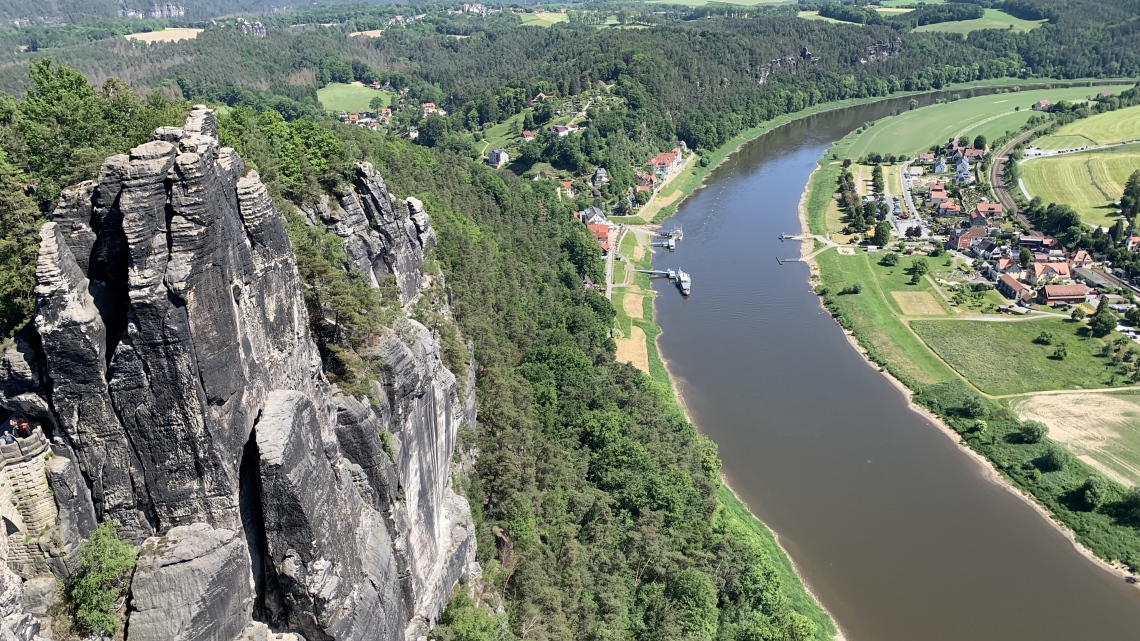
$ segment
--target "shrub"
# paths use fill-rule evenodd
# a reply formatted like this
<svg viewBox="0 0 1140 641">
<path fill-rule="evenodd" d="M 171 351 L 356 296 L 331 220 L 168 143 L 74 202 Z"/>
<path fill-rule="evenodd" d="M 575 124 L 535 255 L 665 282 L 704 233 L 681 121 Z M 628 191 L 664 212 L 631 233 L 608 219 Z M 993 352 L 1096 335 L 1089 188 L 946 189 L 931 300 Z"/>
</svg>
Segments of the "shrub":
<svg viewBox="0 0 1140 641">
<path fill-rule="evenodd" d="M 1044 345 L 1048 345 L 1052 344 L 1055 338 L 1051 332 L 1047 330 L 1043 330 L 1033 341 L 1034 343 Z"/>
<path fill-rule="evenodd" d="M 1080 492 L 1081 498 L 1085 508 L 1093 512 L 1105 503 L 1109 489 L 1109 485 L 1102 477 L 1090 476 L 1081 487 Z"/>
<path fill-rule="evenodd" d="M 119 538 L 117 532 L 117 523 L 109 520 L 99 525 L 80 549 L 77 556 L 78 569 L 69 582 L 67 590 L 73 617 L 81 626 L 97 634 L 112 636 L 118 628 L 119 620 L 116 612 L 129 584 L 137 559 L 137 552 L 131 544 Z"/>
<path fill-rule="evenodd" d="M 1062 471 L 1071 461 L 1070 455 L 1059 447 L 1053 446 L 1046 450 L 1039 460 L 1039 464 L 1040 468 L 1046 471 Z"/>
<path fill-rule="evenodd" d="M 862 292 L 863 287 L 860 282 L 855 282 L 845 287 L 840 293 L 843 294 L 858 294 Z"/>
<path fill-rule="evenodd" d="M 900 258 L 898 254 L 894 252 L 889 252 L 882 255 L 880 259 L 879 263 L 884 266 L 894 266 L 898 264 Z"/>
<path fill-rule="evenodd" d="M 1038 421 L 1032 420 L 1028 420 L 1020 425 L 1019 432 L 1024 443 L 1038 443 L 1042 441 L 1048 433 L 1048 429 L 1046 425 Z"/>
<path fill-rule="evenodd" d="M 1064 360 L 1067 356 L 1067 346 L 1063 342 L 1057 345 L 1051 357 L 1052 359 L 1057 360 Z"/>
</svg>

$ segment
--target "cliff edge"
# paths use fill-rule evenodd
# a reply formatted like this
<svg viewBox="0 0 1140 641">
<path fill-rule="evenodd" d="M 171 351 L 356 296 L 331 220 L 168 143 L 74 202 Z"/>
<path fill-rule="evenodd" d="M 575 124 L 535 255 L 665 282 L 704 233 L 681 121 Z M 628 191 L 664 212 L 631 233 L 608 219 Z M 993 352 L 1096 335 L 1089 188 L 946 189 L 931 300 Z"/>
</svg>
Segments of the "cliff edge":
<svg viewBox="0 0 1140 641">
<path fill-rule="evenodd" d="M 43 451 L 32 455 L 29 438 L 4 451 L 0 511 L 4 518 L 7 573 L 0 575 L 1 614 L 22 617 L 3 628 L 22 640 L 44 633 L 14 603 L 33 580 L 68 577 L 76 548 L 99 522 L 112 519 L 141 552 L 125 611 L 127 641 L 262 639 L 269 630 L 313 641 L 415 638 L 422 625 L 433 623 L 461 575 L 474 565 L 474 531 L 467 502 L 451 490 L 449 476 L 458 426 L 474 423 L 473 380 L 460 381 L 443 365 L 434 333 L 405 315 L 376 342 L 382 361 L 374 400 L 346 396 L 326 379 L 313 337 L 293 252 L 283 222 L 259 179 L 232 149 L 219 147 L 214 113 L 197 106 L 183 128 L 160 128 L 151 141 L 106 160 L 97 179 L 66 189 L 50 222 L 41 229 L 34 327 L 3 348 L 0 367 L 0 418 L 18 411 L 42 424 Z M 377 273 L 394 274 L 402 306 L 419 296 L 423 252 L 435 239 L 425 212 L 396 202 L 370 166 L 364 165 L 335 208 L 342 219 L 322 221 L 343 236 L 349 262 L 377 282 Z M 381 432 L 389 432 L 396 447 L 385 447 Z"/>
</svg>

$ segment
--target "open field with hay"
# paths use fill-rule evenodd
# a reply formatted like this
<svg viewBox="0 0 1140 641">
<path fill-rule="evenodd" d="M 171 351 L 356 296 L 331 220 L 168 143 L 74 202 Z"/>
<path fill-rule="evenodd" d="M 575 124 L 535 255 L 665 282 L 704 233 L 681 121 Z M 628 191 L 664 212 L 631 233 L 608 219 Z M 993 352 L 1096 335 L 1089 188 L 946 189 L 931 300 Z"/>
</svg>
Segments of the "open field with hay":
<svg viewBox="0 0 1140 641">
<path fill-rule="evenodd" d="M 144 32 L 128 34 L 124 38 L 150 43 L 161 42 L 170 42 L 188 39 L 195 39 L 204 29 L 186 28 L 168 28 L 160 31 Z"/>
<path fill-rule="evenodd" d="M 1040 394 L 1017 399 L 1009 405 L 1019 418 L 1039 420 L 1049 426 L 1049 437 L 1062 444 L 1085 462 L 1111 478 L 1127 486 L 1140 485 L 1140 395 L 1133 393 L 1103 393 L 1092 392 L 1081 394 Z"/>
</svg>

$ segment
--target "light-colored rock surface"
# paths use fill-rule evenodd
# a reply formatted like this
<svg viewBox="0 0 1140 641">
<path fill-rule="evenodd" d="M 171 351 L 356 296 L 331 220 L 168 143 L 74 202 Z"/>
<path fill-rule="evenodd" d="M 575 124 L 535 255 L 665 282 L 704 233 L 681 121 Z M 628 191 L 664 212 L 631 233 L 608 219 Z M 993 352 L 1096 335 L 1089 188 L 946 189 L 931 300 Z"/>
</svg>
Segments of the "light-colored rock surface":
<svg viewBox="0 0 1140 641">
<path fill-rule="evenodd" d="M 165 536 L 148 538 L 142 547 L 131 588 L 131 612 L 127 641 L 230 641 L 250 624 L 253 604 L 252 579 L 249 556 L 242 536 L 235 530 L 217 529 L 205 524 L 173 527 Z"/>
</svg>

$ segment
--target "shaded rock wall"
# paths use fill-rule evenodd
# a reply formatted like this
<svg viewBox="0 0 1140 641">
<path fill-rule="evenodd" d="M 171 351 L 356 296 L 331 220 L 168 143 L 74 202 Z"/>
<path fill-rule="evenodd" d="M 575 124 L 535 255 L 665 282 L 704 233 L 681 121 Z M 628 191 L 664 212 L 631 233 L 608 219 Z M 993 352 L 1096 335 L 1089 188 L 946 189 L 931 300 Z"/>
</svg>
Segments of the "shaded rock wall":
<svg viewBox="0 0 1140 641">
<path fill-rule="evenodd" d="M 326 381 L 312 336 L 294 256 L 282 221 L 255 172 L 247 172 L 234 150 L 220 147 L 213 112 L 196 107 L 183 128 L 160 128 L 151 142 L 106 160 L 97 179 L 66 189 L 51 222 L 43 226 L 37 271 L 35 331 L 4 347 L 0 359 L 0 408 L 22 411 L 45 423 L 58 459 L 47 471 L 60 512 L 59 573 L 96 521 L 116 520 L 123 535 L 144 548 L 129 604 L 128 640 L 259 638 L 271 631 L 296 633 L 308 640 L 402 639 L 434 620 L 456 581 L 473 560 L 474 535 L 466 502 L 449 489 L 448 476 L 458 425 L 475 420 L 471 380 L 459 386 L 440 360 L 437 338 L 419 323 L 400 318 L 400 330 L 381 337 L 380 406 L 341 395 Z M 343 236 L 349 260 L 377 283 L 393 276 L 401 305 L 413 302 L 420 293 L 423 252 L 435 239 L 423 207 L 396 202 L 370 165 L 361 164 L 354 183 L 318 218 Z M 391 457 L 379 432 L 394 434 Z"/>
</svg>

